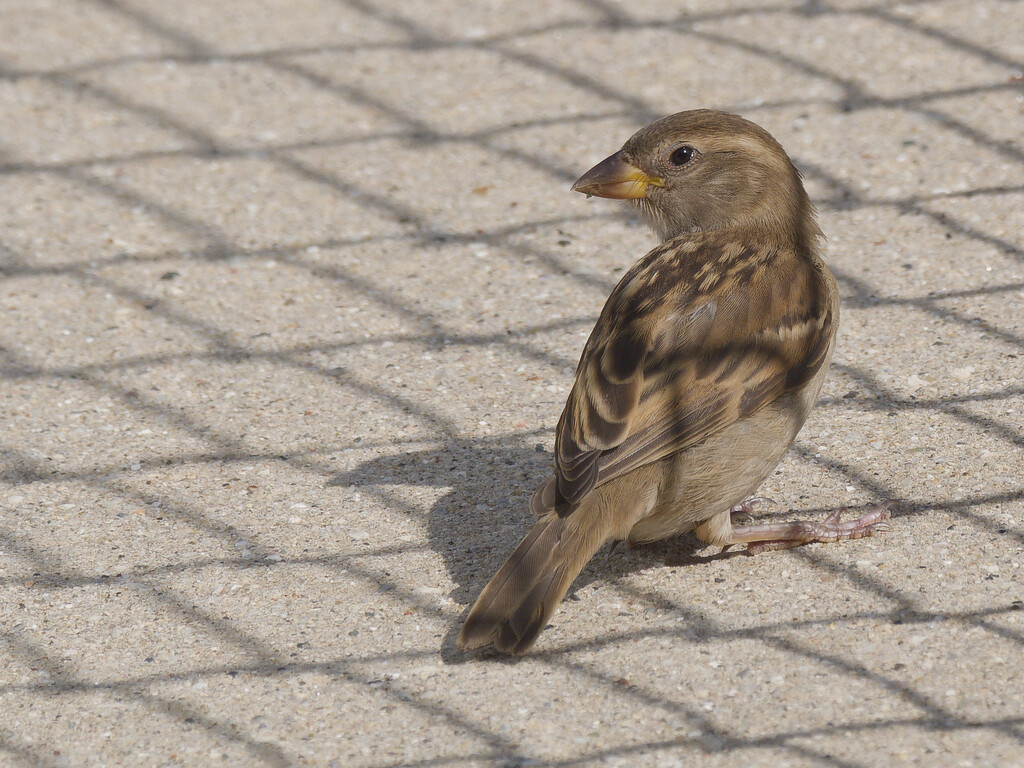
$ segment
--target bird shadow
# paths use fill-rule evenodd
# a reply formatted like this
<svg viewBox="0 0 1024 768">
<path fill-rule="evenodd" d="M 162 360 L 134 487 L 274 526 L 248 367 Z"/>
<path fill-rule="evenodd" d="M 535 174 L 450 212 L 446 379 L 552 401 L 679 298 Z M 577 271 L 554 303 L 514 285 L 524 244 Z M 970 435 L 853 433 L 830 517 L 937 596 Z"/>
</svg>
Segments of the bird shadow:
<svg viewBox="0 0 1024 768">
<path fill-rule="evenodd" d="M 533 435 L 511 434 L 493 437 L 452 439 L 434 447 L 395 455 L 377 457 L 332 478 L 327 485 L 367 487 L 394 484 L 449 488 L 431 507 L 425 518 L 428 546 L 442 558 L 454 587 L 448 596 L 465 607 L 458 621 L 448 628 L 440 649 L 443 660 L 454 663 L 465 657 L 456 651 L 455 640 L 466 614 L 482 589 L 534 524 L 528 503 L 534 490 L 552 470 L 552 456 Z M 610 552 L 608 546 L 585 567 L 565 599 L 576 599 L 576 592 L 594 582 L 612 582 L 648 568 L 662 566 L 686 566 L 736 554 L 697 555 L 707 547 L 690 534 L 634 548 L 619 546 Z"/>
</svg>

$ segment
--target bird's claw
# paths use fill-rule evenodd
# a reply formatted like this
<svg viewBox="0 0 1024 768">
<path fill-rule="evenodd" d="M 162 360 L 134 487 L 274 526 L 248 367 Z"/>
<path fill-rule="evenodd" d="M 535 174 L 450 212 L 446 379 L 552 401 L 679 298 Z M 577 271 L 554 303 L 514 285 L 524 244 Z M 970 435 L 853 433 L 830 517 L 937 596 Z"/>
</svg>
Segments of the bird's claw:
<svg viewBox="0 0 1024 768">
<path fill-rule="evenodd" d="M 754 519 L 752 513 L 756 507 L 762 504 L 767 504 L 773 506 L 778 502 L 768 497 L 759 497 L 761 496 L 747 499 L 740 503 L 733 506 L 730 510 L 731 521 L 733 525 L 748 525 L 753 523 Z"/>
<path fill-rule="evenodd" d="M 831 513 L 823 522 L 799 521 L 759 526 L 759 532 L 766 534 L 765 540 L 751 541 L 746 549 L 749 554 L 786 549 L 812 542 L 831 542 L 863 538 L 892 530 L 888 520 L 895 502 L 890 499 L 862 516 L 852 521 L 840 522 L 844 509 Z"/>
</svg>

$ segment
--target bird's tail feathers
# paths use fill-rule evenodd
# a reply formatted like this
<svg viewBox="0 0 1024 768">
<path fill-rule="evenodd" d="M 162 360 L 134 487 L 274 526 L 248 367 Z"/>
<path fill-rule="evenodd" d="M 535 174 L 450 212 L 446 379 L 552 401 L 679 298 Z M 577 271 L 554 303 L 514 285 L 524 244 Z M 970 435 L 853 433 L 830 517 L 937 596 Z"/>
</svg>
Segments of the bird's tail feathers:
<svg viewBox="0 0 1024 768">
<path fill-rule="evenodd" d="M 547 514 L 536 524 L 485 588 L 469 613 L 458 639 L 458 647 L 463 651 L 491 645 L 503 653 L 522 654 L 529 649 L 545 626 L 578 574 L 605 540 L 602 530 L 583 530 L 587 521 L 577 511 L 563 518 L 554 513 Z"/>
</svg>

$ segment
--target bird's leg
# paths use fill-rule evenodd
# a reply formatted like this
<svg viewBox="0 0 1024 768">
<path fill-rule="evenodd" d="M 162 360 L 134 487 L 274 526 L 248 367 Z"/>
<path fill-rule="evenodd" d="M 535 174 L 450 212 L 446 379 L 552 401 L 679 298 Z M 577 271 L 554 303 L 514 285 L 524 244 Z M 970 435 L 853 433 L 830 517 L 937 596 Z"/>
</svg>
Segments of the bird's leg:
<svg viewBox="0 0 1024 768">
<path fill-rule="evenodd" d="M 622 541 L 622 539 L 614 539 L 611 543 L 607 552 L 605 556 L 605 562 L 609 561 L 612 555 Z"/>
<path fill-rule="evenodd" d="M 831 542 L 865 537 L 890 530 L 890 526 L 886 521 L 890 516 L 894 501 L 887 501 L 859 518 L 845 522 L 840 521 L 841 511 L 833 513 L 822 522 L 806 521 L 797 521 L 743 525 L 735 528 L 731 523 L 727 528 L 710 520 L 694 527 L 698 536 L 709 543 L 726 546 L 737 544 L 747 544 L 747 550 L 749 554 L 795 547 L 808 542 Z"/>
</svg>

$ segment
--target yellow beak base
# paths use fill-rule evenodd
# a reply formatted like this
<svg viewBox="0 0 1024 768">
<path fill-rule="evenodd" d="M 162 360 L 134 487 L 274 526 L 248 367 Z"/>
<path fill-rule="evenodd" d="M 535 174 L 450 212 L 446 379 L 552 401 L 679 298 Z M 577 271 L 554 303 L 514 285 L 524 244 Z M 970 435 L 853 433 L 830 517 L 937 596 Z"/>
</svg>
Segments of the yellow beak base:
<svg viewBox="0 0 1024 768">
<path fill-rule="evenodd" d="M 577 180 L 572 186 L 572 190 L 591 196 L 595 196 L 614 199 L 637 199 L 646 197 L 648 188 L 652 186 L 664 186 L 663 180 L 657 177 L 651 177 L 624 159 L 623 152 L 619 151 L 596 165 Z"/>
</svg>

